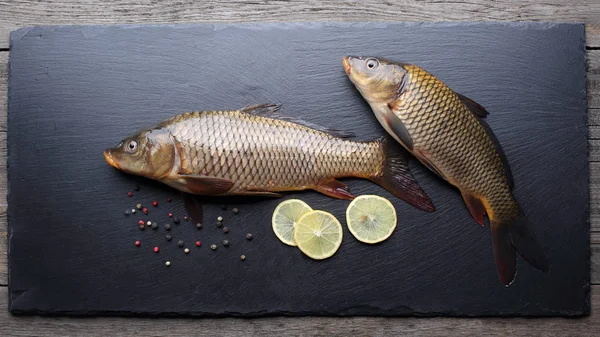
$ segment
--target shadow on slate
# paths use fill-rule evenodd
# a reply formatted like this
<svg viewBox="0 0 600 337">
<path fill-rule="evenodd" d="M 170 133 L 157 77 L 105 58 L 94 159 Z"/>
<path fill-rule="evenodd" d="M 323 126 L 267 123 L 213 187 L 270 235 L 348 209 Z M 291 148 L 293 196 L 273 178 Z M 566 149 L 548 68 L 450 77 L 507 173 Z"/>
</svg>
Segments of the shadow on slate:
<svg viewBox="0 0 600 337">
<path fill-rule="evenodd" d="M 208 316 L 331 315 L 494 316 L 498 315 L 573 316 L 589 314 L 589 193 L 584 34 L 583 24 L 516 23 L 512 24 L 327 23 L 279 24 L 36 27 L 20 29 L 11 34 L 8 136 L 10 311 L 18 314 Z M 532 230 L 549 258 L 550 272 L 543 274 L 519 259 L 517 280 L 506 289 L 496 276 L 488 227 L 482 228 L 472 220 L 458 192 L 412 160 L 414 175 L 435 202 L 437 213 L 419 212 L 367 180 L 345 179 L 354 194 L 379 194 L 392 200 L 400 217 L 398 227 L 389 240 L 377 245 L 365 245 L 354 239 L 345 226 L 343 244 L 335 256 L 319 263 L 278 241 L 271 229 L 271 213 L 282 199 L 206 198 L 204 227 L 199 231 L 190 221 L 172 225 L 172 242 L 165 241 L 167 211 L 183 218 L 184 211 L 178 192 L 151 181 L 120 173 L 105 163 L 102 151 L 132 133 L 183 112 L 193 110 L 235 109 L 252 104 L 275 102 L 283 104 L 282 113 L 356 133 L 358 139 L 369 140 L 384 134 L 369 108 L 346 77 L 340 59 L 347 54 L 380 56 L 420 65 L 460 92 L 484 105 L 490 113 L 488 120 L 504 148 L 516 180 L 515 195 L 531 222 Z M 314 192 L 288 193 L 285 198 L 301 198 L 314 207 L 330 211 L 344 223 L 347 201 L 335 200 Z M 125 216 L 123 212 L 140 203 L 150 208 L 150 215 Z M 160 229 L 140 231 L 137 220 L 158 221 Z M 221 214 L 230 233 L 225 234 L 215 224 Z M 175 244 L 181 239 L 191 251 L 188 255 Z M 127 197 L 137 183 L 142 189 Z M 249 231 L 255 236 L 250 242 L 244 238 Z M 213 242 L 220 246 L 214 252 L 209 247 Z M 226 237 L 230 247 L 221 246 Z"/>
</svg>

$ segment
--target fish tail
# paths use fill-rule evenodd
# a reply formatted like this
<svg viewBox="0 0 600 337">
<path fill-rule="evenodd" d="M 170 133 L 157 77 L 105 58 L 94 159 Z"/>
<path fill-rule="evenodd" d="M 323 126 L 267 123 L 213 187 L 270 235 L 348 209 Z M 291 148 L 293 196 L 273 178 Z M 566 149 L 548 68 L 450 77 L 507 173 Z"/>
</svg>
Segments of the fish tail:
<svg viewBox="0 0 600 337">
<path fill-rule="evenodd" d="M 519 255 L 534 267 L 544 272 L 548 272 L 548 262 L 545 255 L 528 229 L 528 222 L 524 214 L 521 211 L 516 218 L 503 221 L 494 220 L 491 216 L 490 221 L 491 232 L 496 268 L 500 279 L 506 287 L 513 281 L 516 273 L 516 253 L 519 253 Z"/>
<path fill-rule="evenodd" d="M 384 153 L 386 157 L 380 174 L 370 179 L 397 197 L 411 205 L 421 210 L 429 212 L 435 211 L 435 208 L 431 200 L 428 196 L 421 188 L 412 174 L 408 165 L 408 152 L 391 138 L 386 136 L 381 142 Z"/>
</svg>

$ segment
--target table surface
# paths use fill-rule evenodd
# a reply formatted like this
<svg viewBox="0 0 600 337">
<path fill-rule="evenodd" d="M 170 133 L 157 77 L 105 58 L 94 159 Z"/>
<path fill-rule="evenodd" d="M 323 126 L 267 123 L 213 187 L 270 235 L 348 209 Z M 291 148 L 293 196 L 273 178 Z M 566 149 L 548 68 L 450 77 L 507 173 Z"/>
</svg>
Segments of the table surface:
<svg viewBox="0 0 600 337">
<path fill-rule="evenodd" d="M 0 162 L 6 163 L 6 133 L 9 33 L 18 27 L 45 24 L 176 23 L 274 22 L 281 21 L 542 21 L 585 22 L 587 36 L 588 90 L 591 214 L 591 255 L 592 316 L 577 319 L 559 318 L 388 318 L 363 317 L 343 318 L 314 317 L 292 318 L 279 317 L 255 319 L 172 319 L 107 317 L 85 318 L 18 317 L 8 314 L 6 195 L 7 191 L 6 165 L 0 166 L 0 218 L 0 334 L 5 336 L 56 335 L 112 335 L 143 336 L 166 335 L 172 336 L 205 335 L 340 335 L 422 335 L 433 336 L 476 335 L 541 335 L 577 336 L 598 334 L 600 330 L 600 0 L 548 0 L 541 2 L 534 0 L 509 0 L 501 2 L 492 0 L 450 1 L 426 0 L 407 2 L 364 0 L 359 1 L 315 0 L 276 1 L 268 0 L 236 1 L 194 1 L 112 0 L 106 1 L 64 0 L 56 1 L 18 0 L 12 1 L 0 0 Z"/>
</svg>

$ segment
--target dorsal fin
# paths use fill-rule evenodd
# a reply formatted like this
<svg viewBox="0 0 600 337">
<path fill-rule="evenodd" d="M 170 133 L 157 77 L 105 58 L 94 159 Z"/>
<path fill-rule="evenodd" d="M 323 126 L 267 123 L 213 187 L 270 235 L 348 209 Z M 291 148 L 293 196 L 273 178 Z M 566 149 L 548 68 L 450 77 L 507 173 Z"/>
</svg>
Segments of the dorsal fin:
<svg viewBox="0 0 600 337">
<path fill-rule="evenodd" d="M 507 179 L 508 184 L 512 190 L 514 186 L 514 182 L 511 170 L 506 156 L 498 140 L 493 132 L 487 123 L 483 118 L 476 118 L 483 127 L 490 138 L 496 150 L 500 157 L 504 170 L 505 175 Z"/>
<path fill-rule="evenodd" d="M 457 94 L 461 101 L 467 108 L 470 112 L 471 111 L 476 118 L 483 127 L 490 138 L 494 146 L 500 157 L 509 186 L 512 188 L 514 187 L 514 182 L 511 170 L 506 156 L 497 138 L 489 126 L 484 118 L 489 114 L 485 108 L 476 102 L 469 98 L 461 94 Z"/>
<path fill-rule="evenodd" d="M 328 128 L 298 119 L 294 117 L 283 115 L 278 112 L 282 105 L 276 104 L 261 104 L 257 105 L 252 105 L 240 109 L 241 112 L 253 115 L 286 121 L 305 126 L 312 129 L 327 133 L 335 137 L 342 138 L 350 138 L 355 136 L 354 132 L 349 132 Z"/>
<path fill-rule="evenodd" d="M 458 96 L 462 103 L 473 113 L 477 116 L 481 118 L 484 118 L 489 114 L 485 108 L 473 100 L 463 95 L 457 93 Z"/>
</svg>

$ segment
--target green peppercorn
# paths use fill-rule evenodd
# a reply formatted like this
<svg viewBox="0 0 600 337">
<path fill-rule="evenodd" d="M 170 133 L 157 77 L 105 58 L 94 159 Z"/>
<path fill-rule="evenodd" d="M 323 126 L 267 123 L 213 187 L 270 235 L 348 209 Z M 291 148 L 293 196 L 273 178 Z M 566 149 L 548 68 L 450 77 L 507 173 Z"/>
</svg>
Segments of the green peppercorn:
<svg viewBox="0 0 600 337">
<path fill-rule="evenodd" d="M 221 222 L 217 222 L 217 227 L 219 227 L 219 228 L 223 226 L 223 223 Z"/>
<path fill-rule="evenodd" d="M 234 213 L 232 214 L 238 214 L 239 210 L 237 208 L 233 208 L 232 212 Z"/>
<path fill-rule="evenodd" d="M 142 210 L 143 207 L 142 204 L 137 204 L 136 207 L 138 210 Z"/>
<path fill-rule="evenodd" d="M 213 250 L 216 250 L 217 249 L 217 245 L 215 244 L 213 244 L 209 247 Z"/>
<path fill-rule="evenodd" d="M 245 255 L 241 255 L 240 258 L 243 262 L 246 258 L 246 256 Z"/>
<path fill-rule="evenodd" d="M 146 229 L 145 228 L 145 225 L 141 224 L 140 226 L 139 224 L 139 228 L 142 230 Z"/>
</svg>

